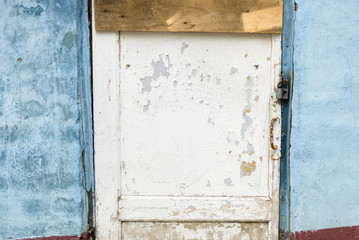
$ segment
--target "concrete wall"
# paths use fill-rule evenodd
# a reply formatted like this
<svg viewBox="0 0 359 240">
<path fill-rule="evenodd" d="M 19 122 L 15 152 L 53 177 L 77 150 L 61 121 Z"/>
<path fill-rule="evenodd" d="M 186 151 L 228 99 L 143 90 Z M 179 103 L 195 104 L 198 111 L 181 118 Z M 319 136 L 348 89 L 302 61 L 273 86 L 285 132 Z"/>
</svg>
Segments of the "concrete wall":
<svg viewBox="0 0 359 240">
<path fill-rule="evenodd" d="M 10 1 L 0 0 L 0 136 L 0 239 L 51 236 L 77 236 L 87 230 L 87 191 L 91 191 L 92 174 L 85 178 L 83 166 L 91 174 L 91 166 L 92 147 L 89 63 L 89 53 L 87 1 L 75 0 L 32 0 L 28 1 L 14 0 Z"/>
<path fill-rule="evenodd" d="M 87 0 L 48 0 L 10 1 L 0 0 L 0 187 L 0 239 L 51 236 L 70 236 L 75 239 L 88 228 L 88 215 L 93 216 L 88 210 L 93 189 L 92 164 L 91 109 L 87 4 Z M 357 142 L 359 135 L 358 119 L 359 115 L 359 67 L 357 60 L 359 53 L 359 4 L 356 0 L 338 1 L 313 1 L 297 0 L 298 9 L 295 14 L 293 111 L 290 158 L 291 207 L 289 220 L 293 239 L 354 239 L 359 230 L 359 148 Z M 284 58 L 284 66 L 292 60 L 290 53 L 288 59 Z M 288 75 L 291 68 L 286 66 L 285 70 Z"/>
<path fill-rule="evenodd" d="M 359 232 L 357 227 L 359 223 L 359 147 L 358 143 L 359 135 L 359 66 L 358 62 L 359 50 L 359 4 L 358 0 L 334 1 L 319 0 L 315 1 L 297 0 L 297 10 L 295 15 L 294 52 L 294 78 L 293 107 L 290 158 L 291 214 L 290 218 L 292 235 L 293 239 L 357 239 Z M 314 234 L 310 230 L 322 230 Z M 335 235 L 344 233 L 350 235 Z M 335 228 L 330 230 L 321 229 Z"/>
</svg>

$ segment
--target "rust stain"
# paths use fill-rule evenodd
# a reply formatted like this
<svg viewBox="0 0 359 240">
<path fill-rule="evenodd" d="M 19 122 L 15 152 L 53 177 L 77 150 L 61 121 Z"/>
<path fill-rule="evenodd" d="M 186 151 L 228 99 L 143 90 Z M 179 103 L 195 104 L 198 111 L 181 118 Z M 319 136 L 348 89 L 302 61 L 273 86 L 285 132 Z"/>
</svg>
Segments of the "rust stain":
<svg viewBox="0 0 359 240">
<path fill-rule="evenodd" d="M 247 55 L 246 53 L 244 57 L 247 58 L 248 57 L 248 53 Z"/>
<path fill-rule="evenodd" d="M 249 176 L 255 171 L 256 167 L 256 163 L 255 161 L 249 162 L 243 161 L 240 167 L 241 169 L 241 175 L 244 176 Z"/>
<path fill-rule="evenodd" d="M 129 64 L 128 64 L 126 65 L 126 69 L 128 69 L 132 66 Z"/>
<path fill-rule="evenodd" d="M 252 78 L 249 76 L 247 76 L 247 80 L 250 80 Z"/>
<path fill-rule="evenodd" d="M 255 100 L 257 103 L 260 98 L 260 96 L 256 96 L 254 100 Z"/>
<path fill-rule="evenodd" d="M 274 151 L 275 150 L 279 147 L 278 146 L 274 144 L 274 136 L 273 132 L 274 126 L 275 121 L 279 118 L 275 117 L 271 120 L 270 129 L 270 141 L 271 147 Z"/>
</svg>

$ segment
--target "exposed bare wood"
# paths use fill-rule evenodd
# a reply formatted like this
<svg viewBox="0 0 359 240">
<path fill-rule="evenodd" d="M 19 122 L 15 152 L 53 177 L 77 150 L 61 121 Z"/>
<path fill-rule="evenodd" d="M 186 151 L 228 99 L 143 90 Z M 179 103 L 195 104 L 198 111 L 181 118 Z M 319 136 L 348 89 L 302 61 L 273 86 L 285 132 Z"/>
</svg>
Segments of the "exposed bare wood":
<svg viewBox="0 0 359 240">
<path fill-rule="evenodd" d="M 261 239 L 260 240 L 268 239 L 268 231 L 266 223 L 220 223 L 212 222 L 208 223 L 188 222 L 156 222 L 152 223 L 148 222 L 122 222 L 123 229 L 122 234 L 122 240 L 134 239 L 141 240 L 160 240 L 169 239 L 173 240 L 194 239 L 206 239 L 211 240 L 215 239 L 228 240 Z"/>
<path fill-rule="evenodd" d="M 95 10 L 96 30 L 119 31 L 153 31 L 186 32 L 222 32 L 245 33 L 281 33 L 282 29 L 282 16 L 283 0 L 184 0 L 180 1 L 176 0 L 95 0 Z"/>
</svg>

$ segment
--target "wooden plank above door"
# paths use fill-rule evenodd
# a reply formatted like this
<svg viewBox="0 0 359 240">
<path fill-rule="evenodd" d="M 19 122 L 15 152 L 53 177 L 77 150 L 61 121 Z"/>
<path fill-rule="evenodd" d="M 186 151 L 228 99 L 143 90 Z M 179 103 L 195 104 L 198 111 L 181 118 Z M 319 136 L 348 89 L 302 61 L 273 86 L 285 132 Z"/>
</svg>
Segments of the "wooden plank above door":
<svg viewBox="0 0 359 240">
<path fill-rule="evenodd" d="M 96 30 L 115 31 L 150 31 L 173 32 L 221 32 L 244 33 L 282 33 L 283 0 L 180 0 L 95 0 L 95 12 Z"/>
</svg>

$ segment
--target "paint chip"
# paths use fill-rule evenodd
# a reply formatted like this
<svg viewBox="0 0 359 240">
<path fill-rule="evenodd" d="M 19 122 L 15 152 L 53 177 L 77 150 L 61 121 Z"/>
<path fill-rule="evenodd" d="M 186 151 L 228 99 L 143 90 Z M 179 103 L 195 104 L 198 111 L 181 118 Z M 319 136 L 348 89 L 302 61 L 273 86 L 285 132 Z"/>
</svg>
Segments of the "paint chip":
<svg viewBox="0 0 359 240">
<path fill-rule="evenodd" d="M 233 67 L 232 67 L 230 71 L 230 75 L 235 75 L 233 74 L 238 73 L 238 69 Z"/>
<path fill-rule="evenodd" d="M 153 59 L 151 64 L 153 68 L 153 73 L 152 77 L 155 81 L 158 77 L 163 76 L 168 77 L 170 74 L 168 70 L 173 66 L 170 62 L 170 60 L 169 55 L 166 55 L 167 63 L 167 67 L 163 60 L 161 55 L 159 55 L 159 61 L 154 61 Z"/>
<path fill-rule="evenodd" d="M 181 49 L 181 54 L 183 55 L 184 52 L 186 48 L 188 48 L 189 45 L 185 43 L 183 43 Z"/>
<path fill-rule="evenodd" d="M 225 178 L 224 180 L 224 184 L 227 186 L 233 186 L 231 178 Z"/>
<path fill-rule="evenodd" d="M 249 176 L 255 171 L 256 167 L 256 163 L 255 161 L 249 162 L 243 161 L 240 167 L 241 171 L 240 174 L 241 178 L 243 176 Z"/>
<path fill-rule="evenodd" d="M 148 111 L 151 104 L 151 101 L 149 100 L 147 100 L 147 104 L 143 106 L 143 110 L 144 112 Z"/>
<path fill-rule="evenodd" d="M 142 92 L 150 92 L 152 87 L 151 88 L 152 77 L 144 77 L 146 78 L 141 78 L 140 81 L 141 81 L 143 85 Z"/>
</svg>

